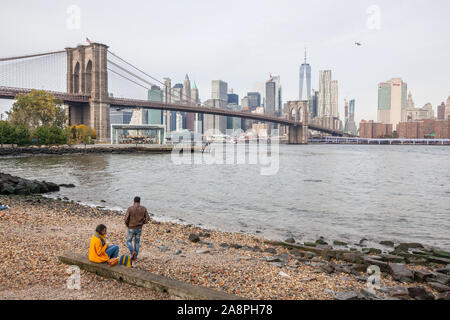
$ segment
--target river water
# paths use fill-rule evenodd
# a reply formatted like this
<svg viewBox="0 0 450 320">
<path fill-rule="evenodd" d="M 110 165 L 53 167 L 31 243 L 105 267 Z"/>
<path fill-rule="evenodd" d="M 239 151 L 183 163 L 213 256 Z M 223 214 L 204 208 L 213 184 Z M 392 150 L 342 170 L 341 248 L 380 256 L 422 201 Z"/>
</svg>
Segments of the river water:
<svg viewBox="0 0 450 320">
<path fill-rule="evenodd" d="M 73 189 L 63 189 L 52 197 L 64 197 L 87 204 L 124 209 L 131 205 L 134 196 L 141 196 L 143 202 L 158 220 L 180 222 L 226 231 L 258 234 L 270 239 L 284 239 L 292 236 L 300 241 L 310 241 L 322 236 L 326 239 L 358 242 L 362 237 L 377 242 L 381 240 L 413 241 L 450 250 L 450 148 L 435 146 L 378 146 L 324 145 L 293 146 L 281 145 L 279 152 L 279 169 L 275 175 L 261 175 L 260 167 L 251 164 L 235 165 L 207 164 L 198 165 L 192 164 L 178 165 L 173 162 L 170 154 L 158 155 L 138 154 L 110 155 L 50 156 L 0 159 L 0 171 L 23 177 L 60 183 L 73 183 L 77 187 Z"/>
</svg>

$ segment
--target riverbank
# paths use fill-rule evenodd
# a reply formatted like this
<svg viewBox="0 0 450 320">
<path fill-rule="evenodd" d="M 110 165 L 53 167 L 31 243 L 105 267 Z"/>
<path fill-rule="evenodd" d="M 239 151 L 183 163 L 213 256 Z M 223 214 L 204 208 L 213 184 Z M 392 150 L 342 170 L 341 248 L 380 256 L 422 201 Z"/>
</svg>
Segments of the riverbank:
<svg viewBox="0 0 450 320">
<path fill-rule="evenodd" d="M 50 147 L 46 146 L 14 147 L 0 147 L 0 157 L 36 156 L 41 155 L 65 155 L 88 154 L 119 154 L 142 153 L 158 154 L 163 153 L 171 153 L 173 150 L 173 146 L 167 145 L 74 145 L 72 146 L 66 145 L 54 146 Z"/>
<path fill-rule="evenodd" d="M 426 290 L 426 295 L 422 292 L 421 298 L 442 295 L 436 286 L 429 283 L 401 283 L 394 280 L 391 274 L 383 273 L 381 277 L 382 290 L 378 290 L 375 297 L 367 293 L 367 277 L 365 264 L 359 257 L 367 259 L 367 255 L 373 255 L 373 260 L 377 261 L 376 254 L 345 256 L 347 261 L 340 260 L 319 244 L 315 244 L 307 250 L 268 243 L 265 239 L 256 236 L 207 230 L 203 230 L 194 226 L 154 222 L 145 226 L 141 246 L 141 255 L 137 268 L 196 285 L 205 286 L 249 299 L 318 300 L 360 298 L 375 299 L 396 298 L 409 299 L 420 291 Z M 39 196 L 0 196 L 0 204 L 10 206 L 10 210 L 0 211 L 0 238 L 2 242 L 0 249 L 0 299 L 173 299 L 167 295 L 105 279 L 81 271 L 82 290 L 73 291 L 66 289 L 67 267 L 58 262 L 57 255 L 67 251 L 80 254 L 87 254 L 90 238 L 96 225 L 103 223 L 108 226 L 108 241 L 120 245 L 121 254 L 126 253 L 126 232 L 123 222 L 123 212 L 113 211 L 87 207 L 73 202 L 53 200 Z M 431 263 L 425 266 L 407 265 L 413 279 L 418 279 L 419 275 L 431 280 L 431 275 L 446 265 Z M 445 281 L 445 274 L 441 272 L 438 280 Z M 408 287 L 421 288 L 408 291 Z"/>
</svg>

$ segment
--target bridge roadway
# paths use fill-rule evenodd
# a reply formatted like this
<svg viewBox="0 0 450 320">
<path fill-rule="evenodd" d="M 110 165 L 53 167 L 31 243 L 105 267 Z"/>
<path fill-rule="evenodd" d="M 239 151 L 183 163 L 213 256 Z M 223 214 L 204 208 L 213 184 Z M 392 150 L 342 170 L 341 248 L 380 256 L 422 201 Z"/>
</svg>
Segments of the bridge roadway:
<svg viewBox="0 0 450 320">
<path fill-rule="evenodd" d="M 302 126 L 302 122 L 297 122 L 293 120 L 261 114 L 256 114 L 217 108 L 213 108 L 200 106 L 191 106 L 183 104 L 176 104 L 143 100 L 118 98 L 109 97 L 105 102 L 109 104 L 111 108 L 120 108 L 127 109 L 140 108 L 160 110 L 206 114 L 234 117 L 252 120 L 275 123 L 287 126 L 293 126 L 298 127 Z M 87 95 L 48 91 L 54 95 L 57 99 L 62 101 L 66 104 L 81 103 L 89 103 L 90 97 Z M 25 94 L 30 93 L 31 89 L 0 87 L 0 99 L 14 99 L 19 94 Z M 344 136 L 343 132 L 327 128 L 313 124 L 308 124 L 308 129 L 338 136 Z"/>
</svg>

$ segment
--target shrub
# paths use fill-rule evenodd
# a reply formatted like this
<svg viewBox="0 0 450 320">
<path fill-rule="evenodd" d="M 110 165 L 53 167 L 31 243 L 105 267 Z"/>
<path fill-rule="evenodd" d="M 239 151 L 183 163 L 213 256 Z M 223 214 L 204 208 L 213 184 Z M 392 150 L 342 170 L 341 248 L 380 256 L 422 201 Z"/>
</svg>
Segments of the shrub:
<svg viewBox="0 0 450 320">
<path fill-rule="evenodd" d="M 67 139 L 65 131 L 60 128 L 56 126 L 41 126 L 34 130 L 32 135 L 33 139 L 33 143 L 39 145 L 53 145 L 64 144 Z"/>
</svg>

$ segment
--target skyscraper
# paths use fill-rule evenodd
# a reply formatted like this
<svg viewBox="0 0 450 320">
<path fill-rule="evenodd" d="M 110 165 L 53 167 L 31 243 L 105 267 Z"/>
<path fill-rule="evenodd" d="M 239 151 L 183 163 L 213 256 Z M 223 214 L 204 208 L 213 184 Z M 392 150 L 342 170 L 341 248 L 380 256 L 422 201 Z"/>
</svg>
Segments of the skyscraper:
<svg viewBox="0 0 450 320">
<path fill-rule="evenodd" d="M 219 80 L 212 81 L 211 99 L 206 101 L 206 105 L 211 108 L 219 108 L 226 109 L 228 102 L 228 85 L 226 82 Z M 204 115 L 204 129 L 205 133 L 213 129 L 217 132 L 219 130 L 222 134 L 226 133 L 227 123 L 227 116 L 209 115 Z"/>
<path fill-rule="evenodd" d="M 331 85 L 331 116 L 335 118 L 338 118 L 339 116 L 339 98 L 338 81 L 336 80 L 332 80 Z"/>
<path fill-rule="evenodd" d="M 228 85 L 226 82 L 219 80 L 216 80 L 212 81 L 212 97 L 210 98 L 224 101 L 228 101 Z"/>
<path fill-rule="evenodd" d="M 228 98 L 227 103 L 230 104 L 234 104 L 239 105 L 239 95 L 233 93 L 233 89 L 230 88 L 228 94 Z"/>
<path fill-rule="evenodd" d="M 169 103 L 171 103 L 171 93 L 172 89 L 171 80 L 170 78 L 163 78 L 164 84 L 162 89 L 164 102 Z M 172 130 L 171 124 L 172 112 L 168 111 L 164 111 L 163 116 L 163 123 L 166 127 L 166 132 L 171 132 Z"/>
<path fill-rule="evenodd" d="M 275 81 L 275 109 L 274 113 L 281 113 L 282 109 L 282 90 L 280 76 L 275 75 L 271 75 L 271 79 L 274 83 Z M 267 100 L 267 95 L 266 98 Z"/>
<path fill-rule="evenodd" d="M 195 114 L 194 123 L 194 132 L 197 133 L 203 133 L 203 114 Z M 200 105 L 201 102 L 199 96 L 199 91 L 197 87 L 195 81 L 194 84 L 191 90 L 191 98 L 193 105 Z"/>
<path fill-rule="evenodd" d="M 192 92 L 191 87 L 191 83 L 188 75 L 186 73 L 186 76 L 183 85 L 183 94 L 182 99 L 184 103 L 189 105 L 193 105 L 193 102 L 191 96 Z M 195 114 L 193 113 L 185 113 L 184 118 L 185 123 L 184 128 L 189 130 L 193 132 L 195 131 Z"/>
<path fill-rule="evenodd" d="M 445 118 L 445 110 L 446 106 L 444 102 L 442 102 L 442 104 L 437 107 L 437 120 L 444 120 Z"/>
<path fill-rule="evenodd" d="M 249 107 L 253 110 L 260 106 L 261 106 L 261 94 L 258 92 L 248 92 L 247 96 L 249 100 Z"/>
<path fill-rule="evenodd" d="M 331 116 L 332 114 L 332 99 L 331 74 L 331 70 L 324 70 L 319 72 L 319 92 L 318 113 L 318 117 Z"/>
<path fill-rule="evenodd" d="M 449 96 L 446 103 L 445 112 L 444 119 L 446 120 L 450 118 L 450 96 Z"/>
<path fill-rule="evenodd" d="M 265 93 L 266 98 L 265 109 L 265 113 L 270 115 L 274 115 L 276 111 L 276 100 L 277 96 L 276 92 L 277 90 L 277 86 L 276 82 L 272 79 L 270 79 L 270 80 L 266 82 L 266 95 Z"/>
<path fill-rule="evenodd" d="M 386 82 L 380 83 L 378 86 L 378 122 L 386 124 L 393 124 L 393 130 L 395 131 L 398 123 L 402 122 L 404 117 L 407 105 L 407 84 L 403 82 L 401 78 L 394 78 Z"/>
<path fill-rule="evenodd" d="M 308 108 L 310 116 L 310 119 L 313 119 L 317 117 L 318 115 L 318 108 L 319 92 L 314 90 L 312 90 L 309 100 Z"/>
<path fill-rule="evenodd" d="M 163 124 L 163 114 L 161 110 L 155 110 L 151 109 L 153 110 L 148 110 L 148 124 L 160 125 Z M 157 86 L 152 86 L 150 91 L 149 89 L 148 94 L 148 100 L 151 101 L 159 102 L 163 102 L 163 91 Z"/>
<path fill-rule="evenodd" d="M 302 101 L 307 101 L 310 99 L 311 87 L 311 66 L 307 63 L 306 50 L 305 48 L 305 60 L 303 64 L 301 65 L 300 70 L 300 84 L 299 99 Z"/>
<path fill-rule="evenodd" d="M 349 101 L 348 116 L 348 122 L 347 133 L 349 133 L 355 135 L 357 134 L 357 128 L 355 120 L 355 100 L 353 99 Z"/>
</svg>

